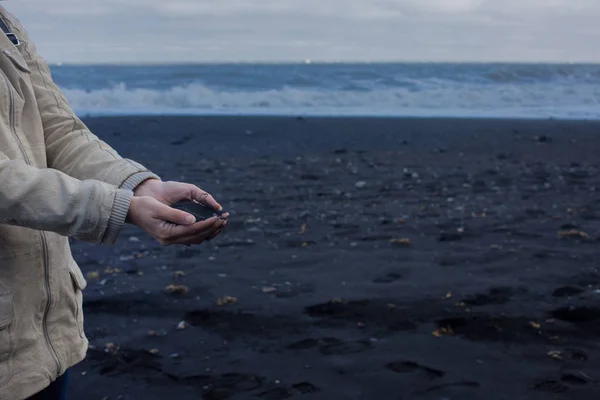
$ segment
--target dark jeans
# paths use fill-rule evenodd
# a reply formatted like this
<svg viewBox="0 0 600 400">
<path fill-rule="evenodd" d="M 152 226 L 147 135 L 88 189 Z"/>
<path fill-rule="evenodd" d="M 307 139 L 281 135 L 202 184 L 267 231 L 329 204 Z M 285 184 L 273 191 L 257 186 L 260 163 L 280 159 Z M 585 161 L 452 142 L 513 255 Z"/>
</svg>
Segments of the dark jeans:
<svg viewBox="0 0 600 400">
<path fill-rule="evenodd" d="M 63 375 L 53 382 L 45 389 L 29 398 L 28 400 L 67 400 L 67 391 L 69 376 L 69 369 Z"/>
</svg>

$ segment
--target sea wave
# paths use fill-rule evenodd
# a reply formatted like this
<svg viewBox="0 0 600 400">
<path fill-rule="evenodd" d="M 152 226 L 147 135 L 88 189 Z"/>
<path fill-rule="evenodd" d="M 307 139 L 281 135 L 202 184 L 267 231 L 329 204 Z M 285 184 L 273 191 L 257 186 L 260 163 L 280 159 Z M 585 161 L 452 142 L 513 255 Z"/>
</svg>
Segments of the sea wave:
<svg viewBox="0 0 600 400">
<path fill-rule="evenodd" d="M 249 88 L 242 89 L 210 87 L 202 83 L 193 83 L 158 89 L 152 88 L 129 87 L 123 82 L 108 87 L 89 90 L 65 87 L 64 92 L 74 110 L 81 115 L 146 115 L 167 114 L 190 115 L 236 114 L 253 115 L 332 115 L 463 117 L 492 117 L 600 119 L 600 85 L 587 82 L 569 80 L 562 82 L 539 82 L 513 84 L 509 82 L 488 83 L 462 82 L 440 79 L 416 80 L 414 85 L 390 87 L 378 85 L 357 87 L 353 86 L 329 88 L 283 86 L 278 88 Z"/>
</svg>

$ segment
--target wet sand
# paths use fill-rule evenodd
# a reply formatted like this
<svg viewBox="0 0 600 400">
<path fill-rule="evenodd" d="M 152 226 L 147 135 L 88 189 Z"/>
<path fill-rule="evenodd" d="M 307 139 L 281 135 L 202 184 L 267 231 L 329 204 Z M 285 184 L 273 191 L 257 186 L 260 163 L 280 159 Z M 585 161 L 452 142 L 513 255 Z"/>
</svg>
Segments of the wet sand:
<svg viewBox="0 0 600 400">
<path fill-rule="evenodd" d="M 600 275 L 597 264 L 600 259 L 600 122 L 420 119 L 379 119 L 126 117 L 86 119 L 90 128 L 124 155 L 146 164 L 165 179 L 194 182 L 212 193 L 231 214 L 230 223 L 220 238 L 195 248 L 162 247 L 137 229 L 128 226 L 114 247 L 73 242 L 74 255 L 88 279 L 84 303 L 86 332 L 92 344 L 86 361 L 74 368 L 70 398 L 105 399 L 428 399 L 486 400 L 597 399 L 600 392 Z"/>
</svg>

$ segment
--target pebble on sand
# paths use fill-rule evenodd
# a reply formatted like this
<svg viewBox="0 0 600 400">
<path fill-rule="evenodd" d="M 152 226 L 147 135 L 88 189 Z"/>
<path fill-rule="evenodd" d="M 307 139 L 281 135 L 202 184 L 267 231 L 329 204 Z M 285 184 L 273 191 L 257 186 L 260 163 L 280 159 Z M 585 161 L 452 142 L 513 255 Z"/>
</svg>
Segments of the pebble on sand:
<svg viewBox="0 0 600 400">
<path fill-rule="evenodd" d="M 165 291 L 170 294 L 176 294 L 180 295 L 181 294 L 185 294 L 189 292 L 189 288 L 187 286 L 183 285 L 172 285 L 172 284 L 165 287 Z"/>
</svg>

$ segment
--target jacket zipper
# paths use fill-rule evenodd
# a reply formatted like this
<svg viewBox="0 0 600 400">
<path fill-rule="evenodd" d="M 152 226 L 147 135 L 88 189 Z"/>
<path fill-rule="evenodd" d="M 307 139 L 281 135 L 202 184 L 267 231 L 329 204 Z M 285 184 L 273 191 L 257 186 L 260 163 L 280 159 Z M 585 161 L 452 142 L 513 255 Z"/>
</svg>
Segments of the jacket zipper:
<svg viewBox="0 0 600 400">
<path fill-rule="evenodd" d="M 42 231 L 38 231 L 42 240 L 43 252 L 44 266 L 45 280 L 46 292 L 48 300 L 47 301 L 43 318 L 43 328 L 46 341 L 55 362 L 57 370 L 56 375 L 58 377 L 61 371 L 61 365 L 59 360 L 55 349 L 51 342 L 48 331 L 47 322 L 47 318 L 52 302 L 52 295 L 50 285 L 50 276 L 48 265 L 48 250 L 47 241 L 45 235 Z"/>
<path fill-rule="evenodd" d="M 60 361 L 50 339 L 47 324 L 47 319 L 52 301 L 48 262 L 48 249 L 46 237 L 42 231 L 38 231 L 42 244 L 44 268 L 44 275 L 47 300 L 43 318 L 43 329 L 46 342 L 52 356 L 55 362 L 57 370 L 56 376 L 60 375 L 61 367 Z M 10 105 L 9 115 L 9 119 L 11 130 L 17 141 L 20 149 L 24 157 L 25 161 L 28 165 L 32 165 L 30 160 L 16 131 L 15 124 L 15 118 L 14 95 L 7 77 L 2 71 L 2 75 L 9 98 Z"/>
</svg>

